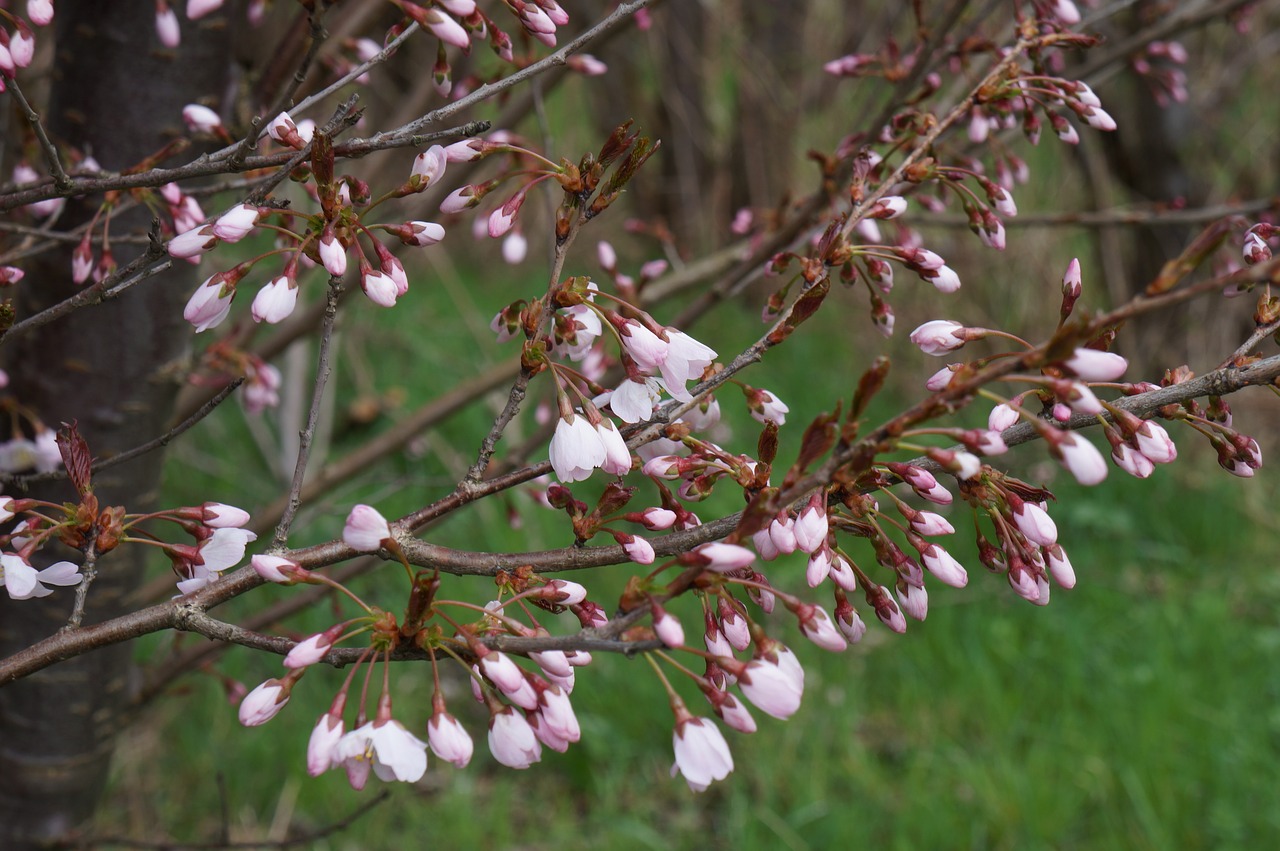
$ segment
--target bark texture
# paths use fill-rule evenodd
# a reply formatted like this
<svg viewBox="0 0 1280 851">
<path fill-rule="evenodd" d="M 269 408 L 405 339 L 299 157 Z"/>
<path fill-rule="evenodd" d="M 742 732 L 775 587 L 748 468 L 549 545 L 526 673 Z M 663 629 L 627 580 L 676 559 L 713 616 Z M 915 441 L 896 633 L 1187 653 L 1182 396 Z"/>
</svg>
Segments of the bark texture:
<svg viewBox="0 0 1280 851">
<path fill-rule="evenodd" d="M 225 88 L 228 42 L 223 15 L 183 24 L 183 43 L 176 52 L 163 49 L 155 36 L 153 4 L 59 0 L 54 35 L 45 29 L 37 37 L 57 36 L 45 123 L 55 142 L 91 153 L 106 170 L 125 170 L 183 132 L 181 113 L 184 104 L 200 101 L 216 108 Z M 142 442 L 166 429 L 191 333 L 180 314 L 198 273 L 181 262 L 173 271 L 134 288 L 116 301 L 79 311 L 9 343 L 2 350 L 12 381 L 10 392 L 51 426 L 76 419 L 94 454 L 102 458 Z M 0 690 L 0 849 L 57 847 L 90 817 L 101 793 L 128 692 L 131 648 L 124 644 L 86 655 Z M 0 654 L 7 654 L 61 628 L 71 609 L 74 594 L 66 588 L 41 601 L 0 601 Z M 89 597 L 85 623 L 106 620 L 124 611 L 126 598 L 141 582 L 140 554 L 128 548 L 103 559 Z M 143 510 L 155 500 L 163 456 L 154 453 L 106 472 L 93 483 L 101 504 Z M 69 247 L 31 263 L 25 284 L 18 289 L 20 317 L 72 295 Z M 143 207 L 111 219 L 111 234 L 146 231 L 152 214 Z M 59 501 L 75 497 L 66 482 L 34 488 L 31 495 Z M 62 222 L 84 221 L 94 209 L 71 202 Z M 112 247 L 122 265 L 136 255 L 131 246 Z"/>
</svg>

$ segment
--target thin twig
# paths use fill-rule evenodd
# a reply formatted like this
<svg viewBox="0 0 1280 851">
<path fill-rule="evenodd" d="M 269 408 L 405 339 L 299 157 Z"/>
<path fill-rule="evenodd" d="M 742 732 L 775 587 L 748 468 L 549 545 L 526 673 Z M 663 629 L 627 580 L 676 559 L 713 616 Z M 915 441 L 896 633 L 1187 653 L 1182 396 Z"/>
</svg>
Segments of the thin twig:
<svg viewBox="0 0 1280 851">
<path fill-rule="evenodd" d="M 62 192 L 70 188 L 71 182 L 62 164 L 58 151 L 48 136 L 38 114 L 30 105 L 15 78 L 8 81 L 7 87 L 17 100 L 24 116 L 34 133 L 54 181 L 54 185 Z"/>
<path fill-rule="evenodd" d="M 334 276 L 330 278 L 320 338 L 316 375 L 309 414 L 305 428 L 300 432 L 297 460 L 286 503 L 274 535 L 274 548 L 283 548 L 287 541 L 289 530 L 301 503 L 301 494 L 315 431 L 320 415 L 324 393 L 331 371 L 329 352 L 336 320 L 338 302 L 342 289 L 341 278 Z"/>
<path fill-rule="evenodd" d="M 80 567 L 83 578 L 77 586 L 73 610 L 63 630 L 74 630 L 80 628 L 82 622 L 87 600 L 88 591 L 97 574 L 97 548 L 91 541 L 84 552 L 84 559 Z"/>
</svg>

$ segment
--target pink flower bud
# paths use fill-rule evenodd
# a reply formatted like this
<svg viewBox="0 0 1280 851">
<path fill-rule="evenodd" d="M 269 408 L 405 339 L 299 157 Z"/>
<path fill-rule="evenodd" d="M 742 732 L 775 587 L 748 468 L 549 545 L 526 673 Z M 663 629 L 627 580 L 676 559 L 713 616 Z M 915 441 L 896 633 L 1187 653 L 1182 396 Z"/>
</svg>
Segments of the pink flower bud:
<svg viewBox="0 0 1280 851">
<path fill-rule="evenodd" d="M 418 154 L 413 163 L 410 179 L 410 184 L 418 191 L 425 189 L 439 181 L 445 172 L 449 160 L 445 148 L 435 144 L 426 151 Z"/>
<path fill-rule="evenodd" d="M 581 603 L 586 599 L 586 590 L 584 586 L 576 582 L 559 579 L 553 579 L 545 587 L 544 598 L 559 605 L 570 606 Z"/>
<path fill-rule="evenodd" d="M 283 665 L 287 668 L 295 669 L 312 665 L 324 658 L 331 648 L 336 637 L 330 630 L 309 637 L 292 648 L 283 660 Z"/>
<path fill-rule="evenodd" d="M 235 294 L 234 285 L 227 285 L 223 275 L 219 274 L 210 277 L 193 293 L 184 310 L 184 318 L 194 326 L 197 333 L 213 328 L 222 322 L 229 313 L 231 304 Z"/>
<path fill-rule="evenodd" d="M 376 304 L 383 307 L 393 307 L 399 295 L 399 289 L 395 279 L 385 274 L 366 267 L 361 278 L 361 286 L 366 295 Z"/>
<path fill-rule="evenodd" d="M 734 764 L 729 748 L 718 728 L 709 719 L 690 717 L 685 709 L 683 718 L 678 716 L 673 737 L 673 747 L 675 758 L 672 774 L 679 772 L 693 791 L 704 791 L 713 781 L 723 779 L 733 770 Z"/>
<path fill-rule="evenodd" d="M 517 769 L 524 769 L 540 760 L 542 747 L 527 720 L 512 707 L 507 706 L 491 715 L 488 739 L 490 750 L 497 761 L 506 766 Z"/>
<path fill-rule="evenodd" d="M 823 608 L 806 604 L 801 606 L 797 611 L 802 633 L 815 644 L 824 649 L 834 652 L 841 652 L 847 648 L 847 642 L 836 628 L 834 623 Z"/>
<path fill-rule="evenodd" d="M 712 571 L 724 573 L 739 569 L 750 565 L 755 560 L 755 554 L 750 550 L 738 545 L 719 542 L 712 542 L 698 546 L 688 556 L 703 562 L 705 566 Z"/>
<path fill-rule="evenodd" d="M 295 308 L 298 296 L 298 288 L 287 276 L 279 276 L 263 287 L 255 298 L 251 308 L 251 313 L 255 322 L 266 322 L 270 324 L 277 324 L 291 315 Z"/>
<path fill-rule="evenodd" d="M 198 104 L 189 104 L 183 108 L 182 115 L 183 121 L 192 133 L 214 133 L 222 129 L 222 122 L 218 113 L 208 107 Z"/>
<path fill-rule="evenodd" d="M 933 320 L 922 324 L 910 334 L 910 340 L 926 354 L 938 356 L 962 347 L 966 341 L 964 334 L 965 325 L 949 320 Z"/>
<path fill-rule="evenodd" d="M 739 687 L 746 698 L 760 710 L 773 717 L 785 720 L 797 711 L 801 703 L 804 685 L 803 675 L 796 676 L 795 669 L 790 666 L 784 669 L 780 661 L 771 660 L 767 657 L 757 657 L 745 665 L 737 674 Z"/>
<path fill-rule="evenodd" d="M 211 225 L 204 225 L 180 234 L 167 243 L 166 249 L 172 257 L 184 259 L 195 257 L 213 248 L 218 242 Z"/>
<path fill-rule="evenodd" d="M 928 595 L 923 586 L 917 586 L 900 581 L 897 589 L 902 611 L 915 620 L 922 621 L 926 619 L 928 610 Z"/>
<path fill-rule="evenodd" d="M 440 211 L 447 214 L 452 213 L 457 213 L 474 206 L 479 203 L 480 198 L 476 193 L 475 185 L 468 184 L 455 190 L 446 197 L 439 206 Z"/>
<path fill-rule="evenodd" d="M 677 648 L 683 646 L 685 642 L 685 634 L 682 626 L 678 620 L 659 604 L 655 602 L 652 606 L 653 622 L 653 628 L 659 639 L 670 648 Z"/>
<path fill-rule="evenodd" d="M 465 768 L 473 756 L 474 745 L 472 739 L 456 718 L 446 712 L 441 711 L 433 714 L 427 725 L 428 742 L 432 751 L 442 760 L 452 763 L 459 768 Z"/>
<path fill-rule="evenodd" d="M 1086 381 L 1108 382 L 1117 380 L 1127 369 L 1127 360 L 1116 354 L 1088 348 L 1078 348 L 1071 357 L 1062 364 L 1073 373 Z"/>
<path fill-rule="evenodd" d="M 282 557 L 259 554 L 251 557 L 251 565 L 261 578 L 268 581 L 283 584 L 294 584 L 302 573 L 304 572 L 296 562 Z"/>
<path fill-rule="evenodd" d="M 357 504 L 350 512 L 343 529 L 343 540 L 349 546 L 358 551 L 373 552 L 382 548 L 384 540 L 391 538 L 391 532 L 388 522 L 376 509 L 364 504 Z"/>
<path fill-rule="evenodd" d="M 245 726 L 259 726 L 270 720 L 282 709 L 289 699 L 289 693 L 285 690 L 283 681 L 273 678 L 262 683 L 247 695 L 241 702 L 238 713 L 241 724 Z"/>
<path fill-rule="evenodd" d="M 1081 484 L 1090 485 L 1097 484 L 1106 478 L 1107 466 L 1099 451 L 1088 441 L 1072 433 L 1066 433 L 1060 441 L 1050 447 L 1051 452 Z"/>
<path fill-rule="evenodd" d="M 186 11 L 187 17 L 191 20 L 195 20 L 211 13 L 220 8 L 223 4 L 224 0 L 188 0 Z"/>
<path fill-rule="evenodd" d="M 238 241 L 251 232 L 259 216 L 259 209 L 243 204 L 238 204 L 218 218 L 212 225 L 213 234 L 225 242 L 233 243 Z"/>
<path fill-rule="evenodd" d="M 180 27 L 176 14 L 170 6 L 157 4 L 155 22 L 156 33 L 162 45 L 171 49 L 179 46 L 181 40 Z"/>
</svg>

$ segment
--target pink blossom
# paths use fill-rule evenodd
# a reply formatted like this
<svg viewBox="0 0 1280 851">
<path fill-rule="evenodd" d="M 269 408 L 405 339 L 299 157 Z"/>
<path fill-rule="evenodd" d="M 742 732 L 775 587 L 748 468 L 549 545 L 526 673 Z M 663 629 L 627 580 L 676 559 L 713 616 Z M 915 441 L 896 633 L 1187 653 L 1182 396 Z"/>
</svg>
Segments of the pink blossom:
<svg viewBox="0 0 1280 851">
<path fill-rule="evenodd" d="M 703 791 L 714 781 L 724 779 L 734 768 L 732 756 L 727 744 L 719 730 L 709 719 L 693 717 L 687 715 L 677 719 L 673 739 L 675 762 L 672 773 L 680 772 L 693 791 Z"/>
<path fill-rule="evenodd" d="M 288 701 L 290 696 L 285 690 L 282 680 L 272 678 L 262 683 L 253 690 L 241 701 L 238 712 L 240 723 L 245 726 L 259 726 L 272 719 Z"/>
<path fill-rule="evenodd" d="M 309 774 L 314 777 L 321 775 L 333 765 L 335 750 L 344 732 L 344 725 L 341 717 L 329 711 L 322 715 L 313 729 L 307 748 L 307 769 Z"/>
<path fill-rule="evenodd" d="M 824 547 L 814 552 L 809 559 L 806 568 L 806 581 L 810 587 L 816 587 L 829 576 L 832 566 L 832 561 L 830 551 Z"/>
<path fill-rule="evenodd" d="M 605 472 L 615 475 L 624 475 L 630 472 L 632 465 L 632 458 L 625 441 L 612 421 L 605 419 L 594 427 L 604 448 L 605 454 L 604 460 L 600 466 Z"/>
<path fill-rule="evenodd" d="M 653 628 L 659 639 L 669 647 L 675 648 L 682 647 L 685 643 L 685 634 L 682 626 L 679 621 L 664 608 L 655 602 L 653 606 Z"/>
<path fill-rule="evenodd" d="M 484 677 L 488 679 L 504 693 L 514 693 L 527 683 L 523 670 L 507 655 L 499 651 L 491 651 L 483 655 L 478 662 L 479 669 Z"/>
<path fill-rule="evenodd" d="M 763 657 L 758 657 L 747 663 L 738 677 L 738 685 L 745 697 L 760 710 L 773 717 L 785 720 L 797 711 L 801 703 L 804 687 L 803 676 L 797 677 L 793 667 L 783 668 L 779 662 Z"/>
<path fill-rule="evenodd" d="M 928 610 L 928 595 L 924 587 L 901 582 L 898 586 L 898 598 L 903 612 L 915 619 L 921 621 L 925 620 Z"/>
<path fill-rule="evenodd" d="M 836 626 L 849 643 L 854 644 L 859 643 L 866 633 L 866 626 L 857 612 L 851 605 L 843 610 L 838 609 L 836 615 Z"/>
<path fill-rule="evenodd" d="M 204 562 L 204 567 L 211 571 L 222 572 L 238 564 L 244 557 L 246 546 L 258 537 L 253 531 L 237 528 L 224 527 L 215 529 L 212 535 L 200 543 L 199 552 Z"/>
<path fill-rule="evenodd" d="M 212 228 L 215 236 L 228 243 L 235 243 L 251 232 L 259 216 L 259 209 L 243 204 L 238 204 L 219 217 L 213 224 Z"/>
<path fill-rule="evenodd" d="M 327 630 L 326 632 L 313 635 L 303 641 L 296 644 L 289 652 L 283 661 L 283 665 L 288 668 L 297 668 L 309 666 L 323 659 L 332 647 L 334 637 Z"/>
<path fill-rule="evenodd" d="M 166 244 L 166 249 L 171 256 L 182 259 L 187 259 L 195 257 L 213 248 L 218 242 L 211 225 L 203 225 L 182 233 L 176 236 Z"/>
<path fill-rule="evenodd" d="M 950 383 L 954 376 L 956 371 L 961 366 L 958 364 L 950 364 L 935 372 L 925 383 L 926 389 L 932 392 L 938 392 L 944 390 Z"/>
<path fill-rule="evenodd" d="M 1019 530 L 1030 541 L 1039 546 L 1045 547 L 1052 546 L 1057 541 L 1057 532 L 1056 525 L 1050 516 L 1037 505 L 1019 500 L 1010 499 L 1012 517 Z"/>
<path fill-rule="evenodd" d="M 198 104 L 189 104 L 182 109 L 182 119 L 192 133 L 213 133 L 222 129 L 222 122 L 218 113 L 208 107 Z"/>
<path fill-rule="evenodd" d="M 713 708 L 718 716 L 731 728 L 743 733 L 754 733 L 757 729 L 755 721 L 746 707 L 731 694 L 720 691 L 719 696 L 712 701 Z"/>
<path fill-rule="evenodd" d="M 506 706 L 491 715 L 488 737 L 489 748 L 495 759 L 502 764 L 515 769 L 525 769 L 540 760 L 542 747 L 527 720 L 512 707 Z"/>
<path fill-rule="evenodd" d="M 453 18 L 435 9 L 428 9 L 421 17 L 421 23 L 437 38 L 444 43 L 466 49 L 470 43 L 470 37 L 467 31 Z"/>
<path fill-rule="evenodd" d="M 570 69 L 588 76 L 599 76 L 605 74 L 608 69 L 606 64 L 591 54 L 580 53 L 569 56 L 565 63 Z"/>
<path fill-rule="evenodd" d="M 561 482 L 569 483 L 587 479 L 595 468 L 603 465 L 609 456 L 609 449 L 604 445 L 602 437 L 586 417 L 571 412 L 569 419 L 561 418 L 557 424 L 549 449 L 550 460 L 557 476 Z"/>
<path fill-rule="evenodd" d="M 54 16 L 54 6 L 52 0 L 27 0 L 26 9 L 28 18 L 35 24 L 39 26 L 46 26 L 51 22 Z"/>
<path fill-rule="evenodd" d="M 1107 382 L 1117 380 L 1127 369 L 1127 360 L 1119 355 L 1094 349 L 1082 348 L 1076 350 L 1072 357 L 1064 361 L 1063 365 L 1085 381 Z"/>
<path fill-rule="evenodd" d="M 632 319 L 626 319 L 619 330 L 623 345 L 629 355 L 641 369 L 651 371 L 659 369 L 667 356 L 668 343 L 648 328 Z"/>
<path fill-rule="evenodd" d="M 669 529 L 675 523 L 676 517 L 675 512 L 664 508 L 652 507 L 644 510 L 640 522 L 648 529 L 652 531 L 659 531 Z"/>
<path fill-rule="evenodd" d="M 397 282 L 390 276 L 379 271 L 375 271 L 370 267 L 366 267 L 363 271 L 361 278 L 361 286 L 366 295 L 376 304 L 383 307 L 391 307 L 395 305 L 400 294 Z"/>
<path fill-rule="evenodd" d="M 411 221 L 406 225 L 412 233 L 408 241 L 402 237 L 403 242 L 421 247 L 437 244 L 443 240 L 445 235 L 445 229 L 439 224 L 423 221 Z"/>
<path fill-rule="evenodd" d="M 925 568 L 946 585 L 957 588 L 964 588 L 967 584 L 967 573 L 961 564 L 944 549 L 934 544 L 930 544 L 921 551 L 921 560 Z"/>
<path fill-rule="evenodd" d="M 936 289 L 944 293 L 951 293 L 957 291 L 961 286 L 961 281 L 956 272 L 948 266 L 944 265 L 937 269 L 923 273 L 921 277 L 933 284 Z"/>
<path fill-rule="evenodd" d="M 964 333 L 965 327 L 960 323 L 949 320 L 932 320 L 917 327 L 910 335 L 910 340 L 926 354 L 938 356 L 961 347 L 967 342 Z"/>
<path fill-rule="evenodd" d="M 44 597 L 53 592 L 44 584 L 66 587 L 78 585 L 83 578 L 75 564 L 67 561 L 60 561 L 38 570 L 19 555 L 7 554 L 0 554 L 0 584 L 4 584 L 11 599 L 20 600 Z"/>
<path fill-rule="evenodd" d="M 857 589 L 857 581 L 851 565 L 847 559 L 837 552 L 831 560 L 830 577 L 833 583 L 845 591 L 852 592 Z"/>
<path fill-rule="evenodd" d="M 186 12 L 188 19 L 195 20 L 219 9 L 223 4 L 224 0 L 188 0 Z"/>
<path fill-rule="evenodd" d="M 921 535 L 928 536 L 946 535 L 955 533 L 954 527 L 942 516 L 930 511 L 918 511 L 911 516 L 909 522 L 913 530 Z"/>
<path fill-rule="evenodd" d="M 445 154 L 446 162 L 456 163 L 473 161 L 480 158 L 495 147 L 479 139 L 467 139 L 447 145 L 443 149 Z"/>
<path fill-rule="evenodd" d="M 1080 264 L 1078 258 L 1074 258 L 1069 264 L 1062 280 L 1062 290 L 1065 297 L 1078 298 L 1082 290 L 1082 281 Z"/>
<path fill-rule="evenodd" d="M 1134 437 L 1139 451 L 1155 463 L 1169 463 L 1176 459 L 1177 455 L 1176 446 L 1164 428 L 1148 419 L 1138 430 Z"/>
<path fill-rule="evenodd" d="M 34 56 L 35 46 L 35 41 L 31 31 L 23 22 L 18 21 L 14 32 L 10 40 L 8 48 L 13 62 L 18 68 L 25 68 L 30 65 Z"/>
<path fill-rule="evenodd" d="M 1073 568 L 1063 548 L 1056 544 L 1045 549 L 1047 568 L 1056 583 L 1064 589 L 1072 589 L 1076 583 L 1076 576 Z"/>
<path fill-rule="evenodd" d="M 426 744 L 411 733 L 398 721 L 389 718 L 377 720 L 361 729 L 367 736 L 366 755 L 371 755 L 373 772 L 383 781 L 417 782 L 425 773 L 427 763 Z"/>
<path fill-rule="evenodd" d="M 453 191 L 441 202 L 439 210 L 444 213 L 457 213 L 474 206 L 479 203 L 480 197 L 476 195 L 476 187 L 468 184 Z"/>
<path fill-rule="evenodd" d="M 752 534 L 752 543 L 760 557 L 765 561 L 772 561 L 779 555 L 779 551 L 773 541 L 770 531 L 770 527 L 765 527 Z"/>
<path fill-rule="evenodd" d="M 234 527 L 243 527 L 250 519 L 249 513 L 237 507 L 215 502 L 206 502 L 201 506 L 202 522 L 211 528 Z"/>
<path fill-rule="evenodd" d="M 847 643 L 843 637 L 836 628 L 826 611 L 820 607 L 805 605 L 798 612 L 801 630 L 806 637 L 821 648 L 835 652 L 839 652 L 847 649 Z"/>
<path fill-rule="evenodd" d="M 297 303 L 298 287 L 287 277 L 282 275 L 274 279 L 262 288 L 255 298 L 251 308 L 251 313 L 256 323 L 265 321 L 269 324 L 277 324 L 291 315 Z"/>
<path fill-rule="evenodd" d="M 773 394 L 765 390 L 755 389 L 748 397 L 749 410 L 752 417 L 763 424 L 772 421 L 779 426 L 784 425 L 786 420 L 785 416 L 789 411 L 789 407 Z"/>
<path fill-rule="evenodd" d="M 575 605 L 583 602 L 586 597 L 586 590 L 584 586 L 576 582 L 560 579 L 553 579 L 548 583 L 544 590 L 543 598 L 560 605 Z"/>
<path fill-rule="evenodd" d="M 755 555 L 752 551 L 742 546 L 720 542 L 711 542 L 699 546 L 692 551 L 691 555 L 706 562 L 706 567 L 712 571 L 724 573 L 748 566 L 754 561 Z"/>
<path fill-rule="evenodd" d="M 317 252 L 325 269 L 334 277 L 342 277 L 347 271 L 347 256 L 346 249 L 331 231 L 327 230 L 320 238 L 317 248 Z"/>
<path fill-rule="evenodd" d="M 794 532 L 795 521 L 785 511 L 774 519 L 768 528 L 771 541 L 775 549 L 781 554 L 789 554 L 797 550 L 797 541 Z"/>
<path fill-rule="evenodd" d="M 1154 462 L 1143 453 L 1126 443 L 1119 443 L 1113 447 L 1111 456 L 1114 463 L 1127 473 L 1141 479 L 1145 479 L 1154 473 Z"/>
<path fill-rule="evenodd" d="M 427 725 L 428 742 L 432 751 L 441 759 L 460 768 L 466 767 L 473 755 L 474 746 L 473 741 L 465 729 L 455 717 L 443 711 L 439 711 L 432 715 Z"/>
<path fill-rule="evenodd" d="M 654 562 L 656 555 L 651 544 L 647 539 L 636 536 L 625 536 L 631 539 L 622 545 L 628 556 L 633 562 L 644 565 L 650 564 Z"/>
<path fill-rule="evenodd" d="M 674 398 L 684 401 L 692 401 L 692 397 L 685 389 L 686 382 L 693 380 L 700 380 L 704 371 L 715 359 L 717 352 L 688 335 L 672 328 L 666 328 L 668 347 L 660 368 L 668 390 Z"/>
<path fill-rule="evenodd" d="M 877 590 L 872 596 L 872 602 L 878 619 L 893 631 L 900 634 L 906 631 L 906 623 L 902 612 L 892 598 L 887 588 L 879 585 Z"/>
<path fill-rule="evenodd" d="M 297 581 L 298 573 L 301 569 L 297 563 L 289 559 L 277 556 L 258 554 L 251 557 L 251 565 L 261 578 L 268 581 L 284 584 L 291 584 Z"/>
<path fill-rule="evenodd" d="M 812 554 L 825 543 L 829 528 L 825 505 L 825 497 L 820 493 L 814 495 L 807 506 L 801 511 L 795 522 L 794 533 L 797 548 L 804 552 Z"/>
<path fill-rule="evenodd" d="M 1072 433 L 1066 433 L 1060 441 L 1050 447 L 1051 451 L 1081 484 L 1090 485 L 1097 484 L 1106 478 L 1107 466 L 1099 451 L 1088 441 Z"/>
<path fill-rule="evenodd" d="M 388 521 L 374 508 L 364 504 L 357 504 L 351 509 L 343 529 L 343 539 L 346 544 L 356 550 L 366 552 L 373 552 L 382 548 L 384 541 L 392 537 Z"/>
</svg>

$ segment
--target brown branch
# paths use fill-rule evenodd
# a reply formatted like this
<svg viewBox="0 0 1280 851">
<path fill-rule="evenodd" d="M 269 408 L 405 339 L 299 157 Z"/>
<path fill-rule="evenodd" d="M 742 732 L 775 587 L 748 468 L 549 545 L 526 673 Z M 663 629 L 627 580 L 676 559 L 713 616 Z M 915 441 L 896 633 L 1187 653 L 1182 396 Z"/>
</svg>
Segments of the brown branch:
<svg viewBox="0 0 1280 851">
<path fill-rule="evenodd" d="M 65 191 L 70 187 L 71 182 L 62 164 L 58 151 L 48 136 L 38 114 L 29 104 L 16 79 L 10 79 L 7 84 L 8 89 L 16 99 L 25 118 L 33 131 L 51 174 L 54 185 L 60 190 Z"/>
</svg>

